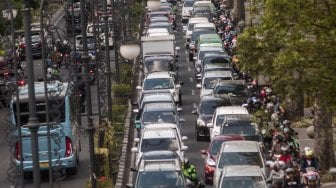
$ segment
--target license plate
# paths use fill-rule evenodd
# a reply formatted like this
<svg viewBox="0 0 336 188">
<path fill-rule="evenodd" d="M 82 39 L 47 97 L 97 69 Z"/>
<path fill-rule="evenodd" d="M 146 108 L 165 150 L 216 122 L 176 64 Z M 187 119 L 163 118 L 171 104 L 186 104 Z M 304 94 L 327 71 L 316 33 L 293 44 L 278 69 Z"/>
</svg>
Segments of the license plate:
<svg viewBox="0 0 336 188">
<path fill-rule="evenodd" d="M 40 162 L 40 167 L 44 168 L 48 168 L 49 167 L 49 163 L 47 162 Z"/>
</svg>

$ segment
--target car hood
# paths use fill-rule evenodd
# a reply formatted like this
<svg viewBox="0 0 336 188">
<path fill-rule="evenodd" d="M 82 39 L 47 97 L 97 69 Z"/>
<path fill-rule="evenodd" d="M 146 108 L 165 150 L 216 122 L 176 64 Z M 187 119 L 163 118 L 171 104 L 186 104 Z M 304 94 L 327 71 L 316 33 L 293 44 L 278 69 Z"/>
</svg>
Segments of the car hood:
<svg viewBox="0 0 336 188">
<path fill-rule="evenodd" d="M 241 105 L 247 103 L 247 101 L 248 97 L 246 96 L 240 96 L 228 94 L 215 94 L 215 96 L 225 98 L 229 100 L 230 100 L 231 104 L 234 105 Z"/>
</svg>

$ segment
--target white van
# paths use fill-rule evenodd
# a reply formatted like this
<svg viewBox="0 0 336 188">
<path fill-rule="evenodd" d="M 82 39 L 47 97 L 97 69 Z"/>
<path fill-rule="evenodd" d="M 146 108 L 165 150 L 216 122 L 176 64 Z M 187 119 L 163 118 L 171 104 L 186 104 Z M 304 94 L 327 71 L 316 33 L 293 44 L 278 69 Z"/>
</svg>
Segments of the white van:
<svg viewBox="0 0 336 188">
<path fill-rule="evenodd" d="M 200 29 L 202 29 L 216 32 L 216 27 L 214 23 L 196 23 L 198 24 L 194 24 L 194 26 L 193 30 Z"/>
<path fill-rule="evenodd" d="M 249 114 L 248 110 L 244 107 L 240 106 L 220 106 L 222 107 L 217 107 L 213 115 L 212 120 L 209 126 L 211 127 L 210 130 L 210 138 L 211 140 L 214 136 L 219 135 L 221 126 L 223 122 L 226 115 L 230 115 L 245 114 Z"/>
</svg>

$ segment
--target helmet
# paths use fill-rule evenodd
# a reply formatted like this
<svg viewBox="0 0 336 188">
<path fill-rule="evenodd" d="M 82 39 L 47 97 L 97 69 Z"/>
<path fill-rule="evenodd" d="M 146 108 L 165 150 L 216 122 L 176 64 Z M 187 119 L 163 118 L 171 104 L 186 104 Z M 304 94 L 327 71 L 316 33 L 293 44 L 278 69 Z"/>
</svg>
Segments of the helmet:
<svg viewBox="0 0 336 188">
<path fill-rule="evenodd" d="M 284 120 L 283 123 L 284 126 L 289 126 L 290 125 L 290 121 L 288 120 Z"/>
<path fill-rule="evenodd" d="M 266 87 L 265 90 L 267 95 L 273 94 L 272 93 L 272 89 L 268 87 Z"/>
<path fill-rule="evenodd" d="M 290 129 L 287 127 L 285 127 L 283 131 L 285 135 L 286 134 L 289 134 L 290 133 Z"/>
<path fill-rule="evenodd" d="M 281 146 L 281 151 L 284 152 L 288 152 L 289 147 L 287 146 Z"/>
<path fill-rule="evenodd" d="M 274 162 L 273 169 L 275 170 L 279 170 L 280 169 L 280 165 L 277 161 L 275 164 Z"/>
<path fill-rule="evenodd" d="M 189 166 L 189 161 L 186 157 L 184 160 L 184 164 L 188 164 Z"/>
<path fill-rule="evenodd" d="M 305 156 L 308 157 L 312 157 L 313 155 L 313 150 L 310 148 L 305 148 Z"/>
</svg>

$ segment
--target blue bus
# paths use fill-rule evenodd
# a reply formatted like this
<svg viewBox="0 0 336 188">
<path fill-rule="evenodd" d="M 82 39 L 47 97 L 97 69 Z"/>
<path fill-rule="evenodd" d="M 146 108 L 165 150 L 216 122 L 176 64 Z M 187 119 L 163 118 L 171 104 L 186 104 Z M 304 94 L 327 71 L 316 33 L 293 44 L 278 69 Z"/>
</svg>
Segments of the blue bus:
<svg viewBox="0 0 336 188">
<path fill-rule="evenodd" d="M 76 174 L 79 160 L 80 146 L 79 131 L 75 123 L 75 114 L 72 109 L 71 105 L 74 95 L 71 94 L 68 83 L 55 81 L 47 84 L 48 93 L 49 115 L 49 122 L 47 122 L 47 115 L 44 82 L 35 82 L 36 111 L 39 125 L 38 134 L 39 157 L 40 171 L 47 171 L 51 167 L 57 169 L 66 169 L 68 174 Z M 19 88 L 19 98 L 20 114 L 17 114 L 16 105 L 17 100 L 15 95 L 13 96 L 10 104 L 11 116 L 11 126 L 15 126 L 16 130 L 12 133 L 18 137 L 19 133 L 17 130 L 21 130 L 22 147 L 20 147 L 19 139 L 15 144 L 15 156 L 17 168 L 22 168 L 24 173 L 29 173 L 33 171 L 33 166 L 31 148 L 31 135 L 30 131 L 27 127 L 29 116 L 29 107 L 28 86 L 26 85 Z M 49 165 L 48 140 L 48 124 L 49 126 L 50 139 L 51 163 Z M 20 117 L 20 126 L 17 122 L 17 117 Z M 23 166 L 21 167 L 21 159 L 23 162 Z"/>
</svg>

